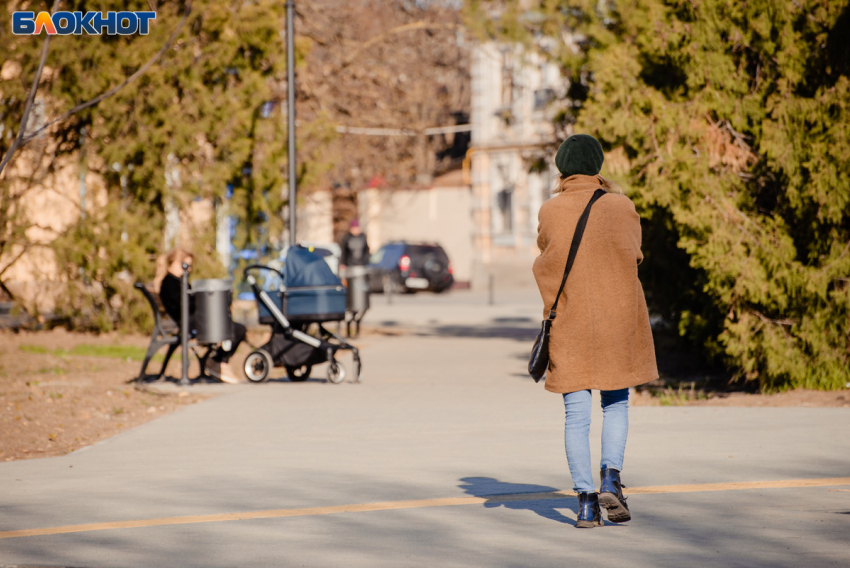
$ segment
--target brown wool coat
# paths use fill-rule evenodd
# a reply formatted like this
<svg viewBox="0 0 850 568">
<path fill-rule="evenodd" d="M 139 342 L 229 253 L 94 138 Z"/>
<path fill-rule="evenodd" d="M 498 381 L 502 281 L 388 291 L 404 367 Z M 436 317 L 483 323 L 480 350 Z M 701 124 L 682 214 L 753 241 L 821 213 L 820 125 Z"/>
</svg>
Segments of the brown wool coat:
<svg viewBox="0 0 850 568">
<path fill-rule="evenodd" d="M 639 217 L 631 200 L 621 195 L 610 193 L 603 196 L 593 205 L 579 249 L 559 303 L 550 338 L 550 364 L 544 388 L 552 392 L 567 393 L 585 389 L 614 390 L 646 383 L 658 377 L 653 341 L 645 298 L 637 273 L 637 265 L 644 258 L 640 250 L 641 236 Z M 577 220 L 601 182 L 594 176 L 575 175 L 568 179 L 564 191 L 544 204 L 539 211 L 538 246 L 542 254 L 534 261 L 533 272 L 544 303 L 544 319 L 553 304 L 562 278 Z"/>
</svg>

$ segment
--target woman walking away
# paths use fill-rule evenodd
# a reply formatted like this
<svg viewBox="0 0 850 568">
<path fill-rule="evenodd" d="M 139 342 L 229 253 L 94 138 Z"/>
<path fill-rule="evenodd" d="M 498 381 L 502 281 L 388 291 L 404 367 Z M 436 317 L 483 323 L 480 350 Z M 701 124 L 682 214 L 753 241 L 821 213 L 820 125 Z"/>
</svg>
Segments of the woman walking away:
<svg viewBox="0 0 850 568">
<path fill-rule="evenodd" d="M 625 522 L 631 518 L 620 480 L 628 429 L 628 388 L 658 378 L 652 335 L 644 293 L 638 278 L 637 266 L 642 260 L 640 222 L 633 203 L 614 186 L 598 175 L 604 159 L 601 144 L 592 135 L 573 135 L 562 143 L 556 155 L 556 164 L 561 174 L 555 196 L 542 206 L 539 213 L 538 244 L 541 254 L 534 262 L 533 271 L 544 305 L 544 318 L 555 303 L 579 218 L 598 189 L 606 190 L 593 205 L 559 304 L 550 335 L 549 352 L 550 362 L 544 387 L 549 391 L 562 394 L 565 407 L 565 447 L 570 471 L 579 502 L 576 528 L 603 526 L 600 507 L 606 508 L 609 522 Z M 600 492 L 596 492 L 590 458 L 591 389 L 600 390 L 603 414 Z"/>
</svg>

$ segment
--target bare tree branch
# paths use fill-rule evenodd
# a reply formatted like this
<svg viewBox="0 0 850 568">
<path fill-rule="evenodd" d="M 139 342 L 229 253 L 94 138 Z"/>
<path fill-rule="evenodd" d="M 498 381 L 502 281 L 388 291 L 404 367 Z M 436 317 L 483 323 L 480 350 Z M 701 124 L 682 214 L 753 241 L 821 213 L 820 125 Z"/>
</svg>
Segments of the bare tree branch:
<svg viewBox="0 0 850 568">
<path fill-rule="evenodd" d="M 2 290 L 10 299 L 14 301 L 15 300 L 15 296 L 1 280 L 0 282 L 0 290 Z M 25 308 L 24 311 L 26 311 Z"/>
<path fill-rule="evenodd" d="M 0 173 L 1 175 L 6 165 L 17 150 L 25 144 L 28 140 L 25 136 L 25 132 L 27 127 L 30 113 L 33 105 L 48 53 L 50 36 L 48 33 L 45 38 L 43 47 L 39 63 L 26 104 L 18 134 L 0 164 Z M 61 0 L 55 0 L 51 12 L 52 15 L 58 10 Z"/>
<path fill-rule="evenodd" d="M 381 41 L 393 35 L 411 31 L 426 29 L 449 29 L 462 31 L 466 31 L 462 26 L 452 23 L 441 23 L 422 20 L 397 26 L 371 38 L 359 46 L 352 52 L 348 56 L 340 66 L 340 70 L 344 69 L 354 62 L 354 61 L 362 51 Z"/>
<path fill-rule="evenodd" d="M 844 257 L 850 249 L 850 240 L 838 257 L 827 265 L 820 269 L 821 272 L 825 272 Z"/>
<path fill-rule="evenodd" d="M 183 17 L 166 42 L 158 52 L 126 80 L 91 100 L 78 104 L 57 118 L 45 124 L 28 135 L 22 136 L 24 131 L 29 110 L 29 104 L 25 112 L 24 123 L 19 134 L 19 140 L 11 147 L 0 166 L 0 174 L 14 152 L 54 124 L 61 122 L 80 111 L 93 106 L 114 95 L 128 85 L 146 73 L 148 69 L 158 62 L 171 46 L 181 31 L 191 12 L 192 4 L 191 0 L 186 5 Z M 46 58 L 48 37 L 45 41 L 45 47 L 42 55 L 42 59 L 31 95 L 34 98 L 43 65 Z M 60 0 L 56 0 L 54 6 L 54 13 L 58 6 Z"/>
<path fill-rule="evenodd" d="M 18 255 L 9 262 L 0 272 L 0 279 L 6 273 L 8 269 L 12 267 L 16 262 L 25 255 L 29 248 L 29 244 L 26 244 Z M 10 295 L 10 293 L 7 288 L 3 287 Z M 0 283 L 2 283 L 2 280 L 0 280 Z"/>
</svg>

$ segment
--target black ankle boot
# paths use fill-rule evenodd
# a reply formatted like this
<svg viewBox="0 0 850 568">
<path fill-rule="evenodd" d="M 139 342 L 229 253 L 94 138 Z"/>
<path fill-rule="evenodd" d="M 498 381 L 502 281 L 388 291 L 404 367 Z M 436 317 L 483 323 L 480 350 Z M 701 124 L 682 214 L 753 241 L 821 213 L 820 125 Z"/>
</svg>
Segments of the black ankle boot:
<svg viewBox="0 0 850 568">
<path fill-rule="evenodd" d="M 599 505 L 607 510 L 608 521 L 619 523 L 629 521 L 631 517 L 626 501 L 622 491 L 622 485 L 620 479 L 620 473 L 617 469 L 603 468 L 600 473 L 601 481 L 599 500 Z"/>
<path fill-rule="evenodd" d="M 576 524 L 576 528 L 592 528 L 598 526 L 603 526 L 603 522 L 601 516 L 599 497 L 598 493 L 578 493 L 579 503 L 579 507 Z"/>
</svg>

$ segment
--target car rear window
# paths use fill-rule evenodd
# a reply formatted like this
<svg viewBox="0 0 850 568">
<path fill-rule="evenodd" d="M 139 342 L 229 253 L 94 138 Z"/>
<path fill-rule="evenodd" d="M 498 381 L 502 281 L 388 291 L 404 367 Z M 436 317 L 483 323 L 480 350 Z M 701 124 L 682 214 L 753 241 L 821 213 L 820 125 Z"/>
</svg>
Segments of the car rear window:
<svg viewBox="0 0 850 568">
<path fill-rule="evenodd" d="M 425 245 L 409 245 L 406 252 L 412 256 L 421 257 L 429 254 L 433 254 L 441 258 L 448 258 L 441 247 Z"/>
<path fill-rule="evenodd" d="M 370 264 L 386 267 L 394 266 L 398 261 L 402 253 L 403 245 L 397 244 L 390 244 L 382 247 L 370 256 Z"/>
</svg>

